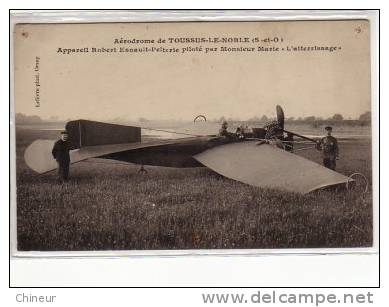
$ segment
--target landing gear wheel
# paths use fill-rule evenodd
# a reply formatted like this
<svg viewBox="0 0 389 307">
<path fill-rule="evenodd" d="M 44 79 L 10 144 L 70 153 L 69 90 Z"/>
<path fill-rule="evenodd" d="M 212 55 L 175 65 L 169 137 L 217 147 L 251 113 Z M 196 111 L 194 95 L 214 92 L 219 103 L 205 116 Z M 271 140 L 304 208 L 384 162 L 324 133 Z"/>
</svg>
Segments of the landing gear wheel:
<svg viewBox="0 0 389 307">
<path fill-rule="evenodd" d="M 350 175 L 346 185 L 347 190 L 353 192 L 359 192 L 362 194 L 364 194 L 368 192 L 368 181 L 366 177 L 361 173 L 354 173 Z"/>
</svg>

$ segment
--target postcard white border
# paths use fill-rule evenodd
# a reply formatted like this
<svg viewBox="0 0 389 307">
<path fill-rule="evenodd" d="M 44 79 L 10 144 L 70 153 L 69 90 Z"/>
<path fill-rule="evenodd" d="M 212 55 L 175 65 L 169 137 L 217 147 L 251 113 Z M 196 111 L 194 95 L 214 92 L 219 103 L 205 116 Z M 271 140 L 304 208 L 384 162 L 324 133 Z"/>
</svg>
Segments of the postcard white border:
<svg viewBox="0 0 389 307">
<path fill-rule="evenodd" d="M 206 10 L 175 10 L 151 11 L 93 10 L 83 11 L 79 10 L 27 11 L 11 11 L 10 36 L 10 78 L 11 82 L 10 87 L 10 152 L 11 156 L 10 161 L 10 232 L 11 259 L 24 258 L 64 258 L 97 257 L 101 258 L 122 257 L 168 257 L 191 256 L 248 256 L 303 255 L 340 255 L 344 254 L 377 255 L 379 251 L 379 118 L 379 18 L 378 11 L 368 10 L 264 10 L 218 10 L 214 11 Z M 372 143 L 373 149 L 372 153 L 373 189 L 373 246 L 361 248 L 326 248 L 292 249 L 245 249 L 157 250 L 100 251 L 77 251 L 45 252 L 36 251 L 26 252 L 17 250 L 16 203 L 16 182 L 15 123 L 13 69 L 13 29 L 15 24 L 22 23 L 99 23 L 122 22 L 158 22 L 197 21 L 267 21 L 308 20 L 349 20 L 352 19 L 366 19 L 370 21 L 371 41 L 371 79 Z"/>
</svg>

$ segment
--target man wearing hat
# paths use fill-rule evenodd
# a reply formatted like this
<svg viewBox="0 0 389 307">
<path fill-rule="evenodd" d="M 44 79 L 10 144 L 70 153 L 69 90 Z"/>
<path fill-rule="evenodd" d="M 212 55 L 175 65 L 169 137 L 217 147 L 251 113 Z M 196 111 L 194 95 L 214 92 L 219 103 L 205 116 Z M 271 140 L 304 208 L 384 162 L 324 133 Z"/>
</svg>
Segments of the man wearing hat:
<svg viewBox="0 0 389 307">
<path fill-rule="evenodd" d="M 337 169 L 336 168 L 336 161 L 339 157 L 339 151 L 337 139 L 331 135 L 332 133 L 332 127 L 326 125 L 325 129 L 327 132 L 327 136 L 323 137 L 317 144 L 317 149 L 323 152 L 323 162 L 324 166 L 333 170 Z"/>
<path fill-rule="evenodd" d="M 69 173 L 70 157 L 69 153 L 70 149 L 70 144 L 68 140 L 68 135 L 67 131 L 62 131 L 60 137 L 60 139 L 55 143 L 53 148 L 52 150 L 52 154 L 58 165 L 58 178 L 60 182 L 68 181 Z"/>
<path fill-rule="evenodd" d="M 219 136 L 223 136 L 228 137 L 229 135 L 228 130 L 227 132 L 228 125 L 227 121 L 224 120 L 222 123 L 222 125 L 219 131 Z"/>
</svg>

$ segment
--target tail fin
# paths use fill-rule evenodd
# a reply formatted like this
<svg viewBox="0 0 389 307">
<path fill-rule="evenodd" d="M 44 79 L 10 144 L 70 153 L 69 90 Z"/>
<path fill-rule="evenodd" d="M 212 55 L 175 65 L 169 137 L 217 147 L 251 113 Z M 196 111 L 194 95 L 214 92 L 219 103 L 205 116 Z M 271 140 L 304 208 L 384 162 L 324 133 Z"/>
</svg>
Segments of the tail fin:
<svg viewBox="0 0 389 307">
<path fill-rule="evenodd" d="M 107 145 L 114 144 L 132 143 L 141 141 L 141 128 L 137 127 L 120 125 L 86 120 L 75 120 L 67 123 L 65 127 L 68 133 L 71 145 L 71 149 L 75 149 L 87 146 Z"/>
</svg>

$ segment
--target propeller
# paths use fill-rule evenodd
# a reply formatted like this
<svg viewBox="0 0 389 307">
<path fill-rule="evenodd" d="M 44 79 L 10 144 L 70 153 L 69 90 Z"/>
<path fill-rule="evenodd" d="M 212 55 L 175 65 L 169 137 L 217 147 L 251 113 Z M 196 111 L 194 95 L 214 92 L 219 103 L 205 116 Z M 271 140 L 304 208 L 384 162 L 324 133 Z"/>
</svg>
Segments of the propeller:
<svg viewBox="0 0 389 307">
<path fill-rule="evenodd" d="M 284 129 L 284 123 L 285 119 L 284 112 L 281 106 L 279 105 L 276 106 L 277 120 L 278 124 L 281 129 Z"/>
<path fill-rule="evenodd" d="M 284 127 L 285 118 L 283 109 L 282 108 L 280 105 L 277 105 L 276 108 L 277 119 L 278 125 L 284 132 L 291 134 L 294 136 L 310 141 L 314 143 L 317 143 L 317 141 L 313 139 L 296 133 L 289 131 L 285 130 Z"/>
</svg>

